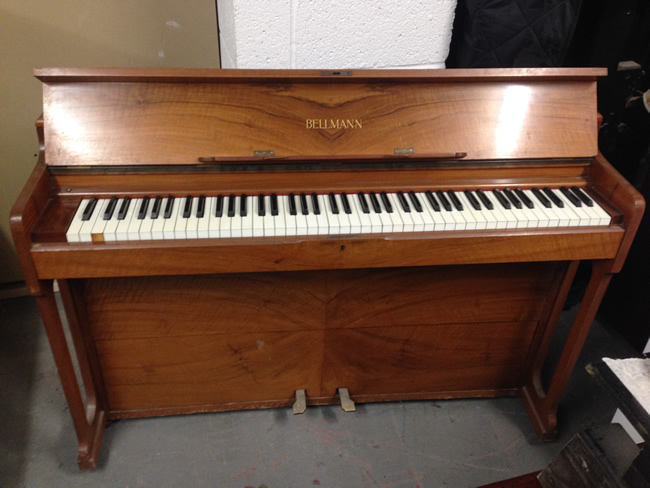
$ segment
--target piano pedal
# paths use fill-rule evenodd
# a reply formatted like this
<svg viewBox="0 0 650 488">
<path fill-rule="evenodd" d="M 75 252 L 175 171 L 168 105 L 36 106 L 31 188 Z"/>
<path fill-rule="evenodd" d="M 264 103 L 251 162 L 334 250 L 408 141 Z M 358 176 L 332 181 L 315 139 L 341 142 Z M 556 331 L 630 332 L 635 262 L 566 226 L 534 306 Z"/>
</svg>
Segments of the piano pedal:
<svg viewBox="0 0 650 488">
<path fill-rule="evenodd" d="M 356 410 L 355 403 L 351 399 L 347 388 L 341 388 L 337 389 L 341 404 L 342 409 L 346 412 L 352 412 Z"/>
<path fill-rule="evenodd" d="M 307 407 L 306 400 L 306 395 L 305 390 L 296 390 L 296 400 L 293 406 L 293 411 L 294 415 L 300 414 L 304 413 Z"/>
</svg>

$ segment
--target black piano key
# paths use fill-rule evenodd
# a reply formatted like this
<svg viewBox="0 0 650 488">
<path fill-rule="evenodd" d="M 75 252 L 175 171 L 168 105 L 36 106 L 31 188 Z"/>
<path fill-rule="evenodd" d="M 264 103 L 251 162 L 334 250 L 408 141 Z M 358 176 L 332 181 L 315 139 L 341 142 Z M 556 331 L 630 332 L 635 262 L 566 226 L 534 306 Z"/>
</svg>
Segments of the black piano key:
<svg viewBox="0 0 650 488">
<path fill-rule="evenodd" d="M 407 200 L 406 199 L 403 193 L 404 192 L 398 191 L 400 192 L 397 192 L 398 201 L 400 204 L 404 212 L 409 213 L 411 212 L 411 210 Z"/>
<path fill-rule="evenodd" d="M 341 192 L 341 200 L 343 207 L 344 211 L 347 215 L 352 213 L 350 204 L 348 200 L 347 194 L 345 192 Z"/>
<path fill-rule="evenodd" d="M 365 194 L 363 192 L 359 192 L 358 195 L 358 199 L 360 203 L 361 209 L 363 213 L 368 214 L 370 211 L 367 201 L 365 198 Z"/>
<path fill-rule="evenodd" d="M 109 200 L 109 202 L 106 208 L 103 216 L 103 220 L 109 220 L 111 219 L 117 205 L 118 198 L 114 196 Z"/>
<path fill-rule="evenodd" d="M 463 205 L 455 194 L 455 192 L 451 190 L 450 189 L 447 193 L 451 201 L 455 208 L 459 211 L 463 211 Z"/>
<path fill-rule="evenodd" d="M 557 197 L 549 187 L 544 187 L 543 191 L 553 204 L 560 208 L 564 208 L 564 203 L 561 199 Z"/>
<path fill-rule="evenodd" d="M 480 190 L 476 190 L 476 193 L 481 201 L 488 210 L 493 210 L 494 206 L 492 202 L 487 196 L 484 191 L 479 189 Z"/>
<path fill-rule="evenodd" d="M 433 209 L 434 211 L 439 212 L 441 211 L 440 205 L 435 197 L 431 191 L 426 191 L 425 194 L 430 205 Z"/>
<path fill-rule="evenodd" d="M 576 207 L 582 207 L 582 203 L 580 199 L 578 199 L 576 195 L 571 192 L 570 192 L 568 188 L 564 186 L 560 187 L 560 192 Z"/>
<path fill-rule="evenodd" d="M 271 215 L 274 216 L 278 216 L 279 214 L 279 210 L 277 194 L 271 194 L 270 198 L 271 210 Z"/>
<path fill-rule="evenodd" d="M 510 203 L 508 200 L 499 189 L 495 189 L 494 188 L 493 193 L 503 208 L 509 210 L 512 208 Z"/>
<path fill-rule="evenodd" d="M 448 199 L 444 192 L 440 190 L 439 189 L 436 193 L 442 205 L 445 209 L 447 211 L 451 211 L 451 204 Z"/>
<path fill-rule="evenodd" d="M 582 190 L 575 186 L 571 186 L 571 190 L 583 203 L 589 207 L 593 207 L 594 204 L 592 199 Z"/>
<path fill-rule="evenodd" d="M 420 213 L 424 211 L 421 204 L 417 196 L 414 191 L 410 191 L 409 193 L 409 197 L 416 211 Z"/>
<path fill-rule="evenodd" d="M 481 206 L 479 201 L 478 200 L 470 190 L 465 190 L 464 193 L 470 203 L 475 210 L 481 210 Z"/>
<path fill-rule="evenodd" d="M 393 213 L 393 210 L 392 205 L 386 193 L 387 192 L 381 192 L 380 196 L 382 201 L 384 204 L 384 208 L 386 209 L 387 213 Z"/>
<path fill-rule="evenodd" d="M 119 209 L 117 219 L 120 220 L 124 220 L 128 211 L 128 209 L 130 205 L 130 201 L 131 201 L 130 197 L 124 197 L 122 204 Z M 172 198 L 173 200 L 173 197 L 169 197 Z"/>
<path fill-rule="evenodd" d="M 263 194 L 259 194 L 261 195 L 258 195 L 258 205 L 257 212 L 258 216 L 265 216 L 266 214 L 265 198 Z"/>
<path fill-rule="evenodd" d="M 156 196 L 154 200 L 153 206 L 152 208 L 151 219 L 155 220 L 159 217 L 160 211 L 162 204 L 162 197 L 158 196 Z"/>
<path fill-rule="evenodd" d="M 527 208 L 532 209 L 535 207 L 534 204 L 522 190 L 517 188 L 514 191 L 517 196 L 523 203 Z"/>
<path fill-rule="evenodd" d="M 82 221 L 87 221 L 91 218 L 95 208 L 98 200 L 97 197 L 92 197 L 87 204 L 83 212 L 82 217 Z"/>
<path fill-rule="evenodd" d="M 191 216 L 192 200 L 193 200 L 192 196 L 188 195 L 185 199 L 184 207 L 182 217 L 184 218 L 188 218 Z"/>
<path fill-rule="evenodd" d="M 378 199 L 376 193 L 370 191 L 369 196 L 370 202 L 374 212 L 377 213 L 381 213 L 381 207 Z"/>
<path fill-rule="evenodd" d="M 305 193 L 301 193 L 300 196 L 300 203 L 301 211 L 302 215 L 309 215 L 309 211 L 308 206 L 307 197 Z"/>
<path fill-rule="evenodd" d="M 224 205 L 224 196 L 219 194 L 216 198 L 215 216 L 219 218 L 222 217 L 223 213 Z"/>
<path fill-rule="evenodd" d="M 140 208 L 138 214 L 137 219 L 142 220 L 146 217 L 146 214 L 150 198 L 148 196 L 144 196 L 142 200 Z"/>
<path fill-rule="evenodd" d="M 228 198 L 228 203 L 227 216 L 230 217 L 234 217 L 235 215 L 235 206 L 236 196 L 231 194 Z"/>
<path fill-rule="evenodd" d="M 173 209 L 173 207 L 174 197 L 170 195 L 167 199 L 165 208 L 164 213 L 163 215 L 164 219 L 169 219 L 171 216 Z"/>
<path fill-rule="evenodd" d="M 517 209 L 521 209 L 524 207 L 523 206 L 521 202 L 515 195 L 511 190 L 507 188 L 503 190 L 503 193 Z"/>
<path fill-rule="evenodd" d="M 206 199 L 205 195 L 200 195 L 198 201 L 196 217 L 199 218 L 203 218 L 205 214 L 205 209 Z"/>
<path fill-rule="evenodd" d="M 335 194 L 332 192 L 328 195 L 329 200 L 331 209 L 333 214 L 337 215 L 339 214 L 339 210 L 338 205 L 335 198 Z"/>
<path fill-rule="evenodd" d="M 295 195 L 293 193 L 289 193 L 288 198 L 290 215 L 297 215 L 297 211 L 295 199 Z"/>
<path fill-rule="evenodd" d="M 532 191 L 534 195 L 540 202 L 545 208 L 551 208 L 551 203 L 541 191 L 537 188 L 533 188 Z"/>
<path fill-rule="evenodd" d="M 316 215 L 320 215 L 320 208 L 317 195 L 315 192 L 311 194 L 312 204 L 314 210 L 314 214 Z"/>
<path fill-rule="evenodd" d="M 247 196 L 246 194 L 242 194 L 240 198 L 240 209 L 239 213 L 240 217 L 246 217 L 247 215 Z"/>
</svg>

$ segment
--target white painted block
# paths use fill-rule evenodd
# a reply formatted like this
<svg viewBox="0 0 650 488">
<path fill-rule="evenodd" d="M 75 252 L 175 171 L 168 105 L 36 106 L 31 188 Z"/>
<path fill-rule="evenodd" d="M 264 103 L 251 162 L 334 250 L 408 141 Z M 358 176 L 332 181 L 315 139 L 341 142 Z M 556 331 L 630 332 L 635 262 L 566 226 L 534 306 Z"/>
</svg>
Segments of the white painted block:
<svg viewBox="0 0 650 488">
<path fill-rule="evenodd" d="M 379 2 L 367 0 L 219 0 L 218 5 L 222 67 L 229 68 L 357 69 L 368 68 L 442 68 L 449 51 L 456 0 L 395 0 Z"/>
</svg>

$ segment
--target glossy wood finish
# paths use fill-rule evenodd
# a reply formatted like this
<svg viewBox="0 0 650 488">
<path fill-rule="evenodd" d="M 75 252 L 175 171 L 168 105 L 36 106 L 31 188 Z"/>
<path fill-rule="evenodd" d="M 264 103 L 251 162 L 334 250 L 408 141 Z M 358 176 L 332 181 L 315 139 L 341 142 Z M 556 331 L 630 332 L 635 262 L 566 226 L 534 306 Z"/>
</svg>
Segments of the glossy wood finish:
<svg viewBox="0 0 650 488">
<path fill-rule="evenodd" d="M 434 396 L 443 392 L 484 390 L 505 391 L 516 389 L 547 295 L 559 269 L 555 263 L 520 264 L 269 273 L 251 273 L 224 275 L 98 279 L 85 281 L 82 294 L 108 394 L 110 415 L 168 407 L 191 410 L 205 404 L 226 404 L 232 407 L 287 401 L 297 389 L 305 389 L 309 398 L 334 398 L 339 385 L 348 385 L 356 395 L 375 396 L 419 392 Z"/>
<path fill-rule="evenodd" d="M 483 78 L 480 91 L 467 75 L 457 74 L 453 82 L 434 71 L 412 83 L 400 81 L 400 76 L 413 77 L 413 73 L 396 71 L 386 77 L 369 78 L 370 74 L 353 72 L 345 77 L 319 76 L 315 72 L 297 73 L 291 81 L 254 72 L 243 79 L 214 72 L 212 77 L 188 78 L 186 74 L 178 74 L 185 83 L 175 83 L 167 77 L 143 76 L 149 81 L 93 82 L 79 73 L 72 73 L 68 83 L 63 72 L 52 78 L 44 75 L 44 112 L 47 161 L 51 165 L 74 166 L 103 165 L 196 165 L 200 158 L 253 158 L 256 151 L 273 151 L 276 157 L 354 158 L 370 155 L 392 155 L 396 149 L 409 148 L 416 154 L 464 152 L 466 159 L 575 158 L 596 156 L 596 113 L 588 109 L 595 105 L 596 85 L 591 71 L 581 78 L 557 76 L 550 82 L 532 77 L 523 84 L 497 76 Z M 339 128 L 338 121 L 348 121 L 350 128 Z M 309 121 L 318 121 L 317 129 L 310 128 Z"/>
<path fill-rule="evenodd" d="M 540 438 L 554 434 L 557 407 L 610 277 L 620 269 L 643 212 L 644 200 L 596 151 L 595 78 L 602 70 L 353 71 L 341 73 L 266 71 L 44 69 L 36 72 L 45 84 L 44 153 L 11 213 L 12 230 L 31 293 L 37 297 L 78 437 L 80 467 L 94 467 L 106 419 L 292 405 L 295 390 L 305 389 L 310 406 L 337 402 L 337 388 L 347 388 L 356 402 L 521 395 Z M 64 231 L 83 197 L 314 191 L 380 191 L 547 186 L 583 186 L 612 214 L 613 224 L 604 228 L 507 230 L 287 238 L 233 239 L 68 244 Z M 548 390 L 541 385 L 540 371 L 576 269 L 582 260 L 594 263 L 591 281 Z M 364 120 L 362 130 L 305 130 L 305 119 L 359 118 Z M 52 279 L 58 279 L 74 345 L 67 346 L 52 289 Z M 253 151 L 270 149 L 290 160 L 253 157 Z M 462 159 L 430 158 L 424 154 L 468 152 Z M 395 157 L 394 148 L 414 147 L 415 157 Z M 72 368 L 74 354 L 79 360 L 84 391 Z M 213 164 L 197 162 L 200 156 L 219 158 Z"/>
</svg>

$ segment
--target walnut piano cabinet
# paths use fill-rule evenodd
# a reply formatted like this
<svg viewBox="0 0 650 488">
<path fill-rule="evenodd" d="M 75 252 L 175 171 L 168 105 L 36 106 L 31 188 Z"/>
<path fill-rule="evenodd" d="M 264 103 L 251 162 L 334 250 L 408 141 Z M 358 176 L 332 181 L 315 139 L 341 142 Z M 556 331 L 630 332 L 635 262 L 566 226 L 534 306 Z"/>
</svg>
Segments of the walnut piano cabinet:
<svg viewBox="0 0 650 488">
<path fill-rule="evenodd" d="M 610 277 L 621 269 L 644 209 L 644 200 L 597 151 L 596 77 L 606 74 L 602 69 L 554 69 L 403 71 L 277 71 L 47 68 L 35 70 L 44 87 L 44 113 L 37 126 L 41 147 L 38 163 L 12 210 L 11 227 L 29 291 L 37 299 L 79 442 L 79 467 L 95 468 L 106 420 L 174 414 L 291 406 L 297 390 L 305 390 L 309 405 L 338 403 L 338 388 L 347 388 L 355 402 L 520 395 L 540 438 L 555 434 L 557 408 Z M 438 230 L 364 232 L 290 236 L 185 238 L 111 241 L 100 231 L 84 242 L 75 242 L 66 235 L 84 199 L 242 195 L 305 193 L 322 195 L 364 192 L 472 192 L 566 186 L 582 188 L 610 218 L 607 225 Z M 551 382 L 543 386 L 540 372 L 579 262 L 592 262 L 592 275 Z M 72 342 L 68 345 L 53 288 L 57 279 Z"/>
</svg>

